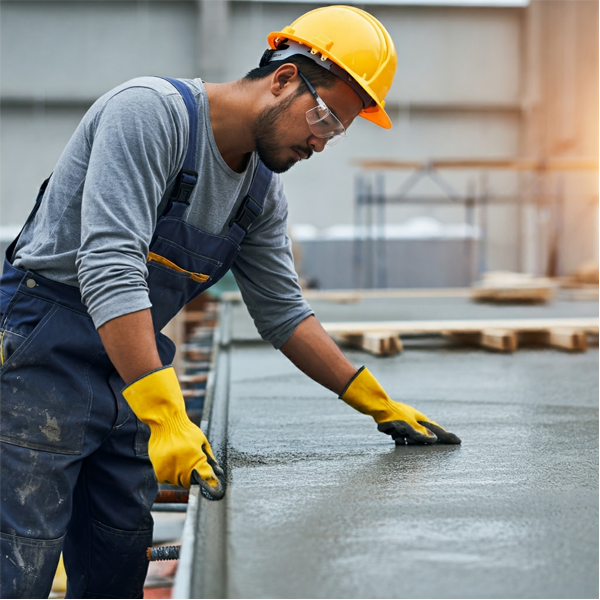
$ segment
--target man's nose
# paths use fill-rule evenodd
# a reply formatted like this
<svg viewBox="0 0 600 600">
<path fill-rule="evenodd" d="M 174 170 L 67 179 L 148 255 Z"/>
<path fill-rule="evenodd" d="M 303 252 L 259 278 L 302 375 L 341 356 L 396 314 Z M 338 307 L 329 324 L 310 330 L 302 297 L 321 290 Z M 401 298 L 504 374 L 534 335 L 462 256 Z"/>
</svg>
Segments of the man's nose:
<svg viewBox="0 0 600 600">
<path fill-rule="evenodd" d="M 328 139 L 320 138 L 315 136 L 311 136 L 308 140 L 308 144 L 311 149 L 315 152 L 322 152 L 327 144 Z"/>
</svg>

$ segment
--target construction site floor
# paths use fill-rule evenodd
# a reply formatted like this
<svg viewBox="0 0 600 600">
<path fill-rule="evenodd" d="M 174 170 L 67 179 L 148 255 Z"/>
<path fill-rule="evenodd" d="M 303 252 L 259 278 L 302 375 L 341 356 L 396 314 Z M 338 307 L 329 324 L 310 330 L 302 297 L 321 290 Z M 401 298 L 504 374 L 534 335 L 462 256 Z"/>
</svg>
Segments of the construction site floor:
<svg viewBox="0 0 600 600">
<path fill-rule="evenodd" d="M 355 350 L 346 353 L 356 366 L 366 364 L 393 398 L 415 406 L 463 439 L 462 446 L 395 446 L 388 437 L 378 432 L 371 418 L 359 414 L 296 370 L 282 355 L 265 344 L 248 342 L 245 308 L 234 308 L 232 336 L 235 340 L 229 348 L 231 368 L 227 425 L 227 474 L 224 583 L 221 597 L 243 598 L 598 598 L 598 349 L 572 354 L 550 349 L 524 349 L 510 355 L 474 349 L 416 346 L 393 358 L 377 358 Z M 328 320 L 379 320 L 413 318 L 500 318 L 507 317 L 598 316 L 598 303 L 568 303 L 542 307 L 491 307 L 457 299 L 383 303 L 371 312 L 376 301 L 347 305 L 320 303 L 315 312 Z"/>
</svg>

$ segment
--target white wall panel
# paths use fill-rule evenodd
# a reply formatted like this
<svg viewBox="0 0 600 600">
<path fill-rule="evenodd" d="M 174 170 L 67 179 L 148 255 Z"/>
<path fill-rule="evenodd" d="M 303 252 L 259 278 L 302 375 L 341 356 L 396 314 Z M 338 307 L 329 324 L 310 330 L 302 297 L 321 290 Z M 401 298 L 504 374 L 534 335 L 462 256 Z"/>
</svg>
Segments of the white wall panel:
<svg viewBox="0 0 600 600">
<path fill-rule="evenodd" d="M 0 23 L 2 90 L 2 97 L 61 99 L 88 99 L 98 97 L 113 87 L 129 79 L 143 75 L 169 75 L 179 77 L 194 77 L 197 72 L 196 32 L 197 26 L 197 7 L 195 2 L 104 2 L 100 1 L 82 2 L 17 2 L 1 1 L 0 5 L 1 15 Z"/>
<path fill-rule="evenodd" d="M 52 171 L 65 146 L 84 114 L 84 109 L 68 108 L 51 108 L 40 106 L 36 107 L 3 107 L 1 112 L 0 143 L 1 166 L 0 189 L 0 222 L 3 226 L 22 224 L 33 206 L 37 192 L 41 183 Z"/>
</svg>

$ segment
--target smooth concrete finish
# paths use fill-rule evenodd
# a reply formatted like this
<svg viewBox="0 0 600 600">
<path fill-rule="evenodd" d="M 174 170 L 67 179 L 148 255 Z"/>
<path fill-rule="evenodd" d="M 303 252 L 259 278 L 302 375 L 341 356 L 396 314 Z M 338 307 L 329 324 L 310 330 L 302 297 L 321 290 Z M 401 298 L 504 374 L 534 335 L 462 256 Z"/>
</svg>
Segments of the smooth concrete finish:
<svg viewBox="0 0 600 600">
<path fill-rule="evenodd" d="M 358 352 L 349 354 L 355 364 L 366 363 L 395 399 L 409 402 L 464 439 L 462 446 L 394 446 L 389 438 L 377 432 L 372 419 L 359 414 L 298 372 L 284 357 L 265 345 L 246 344 L 232 348 L 228 446 L 227 596 L 239 598 L 598 598 L 598 350 L 576 355 L 550 350 L 523 350 L 513 355 L 500 355 L 474 350 L 412 350 L 391 359 L 377 359 Z"/>
</svg>

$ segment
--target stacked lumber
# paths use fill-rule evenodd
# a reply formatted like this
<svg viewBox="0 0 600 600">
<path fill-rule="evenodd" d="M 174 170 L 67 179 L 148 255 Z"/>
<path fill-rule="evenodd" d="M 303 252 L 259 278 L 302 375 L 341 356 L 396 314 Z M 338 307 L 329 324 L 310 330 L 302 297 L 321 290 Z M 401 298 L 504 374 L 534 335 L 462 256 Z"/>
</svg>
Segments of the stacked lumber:
<svg viewBox="0 0 600 600">
<path fill-rule="evenodd" d="M 575 281 L 581 284 L 594 284 L 598 285 L 599 281 L 599 263 L 596 259 L 582 263 L 576 270 L 574 276 Z"/>
<path fill-rule="evenodd" d="M 502 271 L 484 273 L 483 280 L 472 285 L 471 298 L 476 301 L 481 302 L 508 303 L 546 303 L 556 295 L 556 283 L 548 278 L 535 276 L 528 274 Z"/>
<path fill-rule="evenodd" d="M 597 300 L 599 297 L 599 289 L 598 285 L 599 275 L 599 264 L 597 260 L 583 262 L 572 275 L 557 278 L 557 281 L 563 291 L 563 296 L 567 297 L 571 300 Z"/>
<path fill-rule="evenodd" d="M 599 323 L 598 318 L 555 318 L 551 319 L 499 319 L 481 320 L 368 322 L 350 323 L 322 323 L 325 330 L 340 343 L 364 350 L 378 356 L 395 355 L 403 349 L 400 336 L 421 336 L 438 335 L 449 339 L 454 343 L 472 345 L 502 352 L 515 352 L 519 347 L 530 346 L 550 347 L 570 351 L 581 352 L 588 349 L 588 336 L 598 337 Z"/>
</svg>

